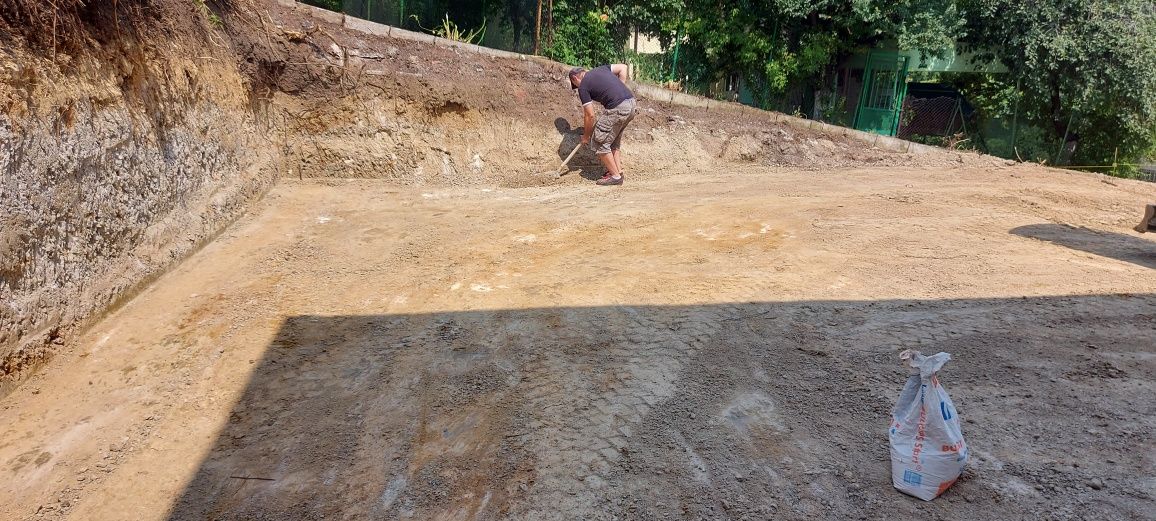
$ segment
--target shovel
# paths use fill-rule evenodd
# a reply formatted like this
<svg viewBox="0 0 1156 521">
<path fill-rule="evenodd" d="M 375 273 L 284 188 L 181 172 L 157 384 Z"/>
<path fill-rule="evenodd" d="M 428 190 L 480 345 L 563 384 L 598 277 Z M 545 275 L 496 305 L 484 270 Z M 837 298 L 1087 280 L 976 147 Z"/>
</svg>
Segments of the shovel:
<svg viewBox="0 0 1156 521">
<path fill-rule="evenodd" d="M 556 177 L 561 177 L 565 172 L 566 167 L 569 162 L 577 152 L 581 148 L 582 144 L 578 143 L 557 169 L 554 171 L 546 172 L 542 175 L 550 175 Z"/>
</svg>

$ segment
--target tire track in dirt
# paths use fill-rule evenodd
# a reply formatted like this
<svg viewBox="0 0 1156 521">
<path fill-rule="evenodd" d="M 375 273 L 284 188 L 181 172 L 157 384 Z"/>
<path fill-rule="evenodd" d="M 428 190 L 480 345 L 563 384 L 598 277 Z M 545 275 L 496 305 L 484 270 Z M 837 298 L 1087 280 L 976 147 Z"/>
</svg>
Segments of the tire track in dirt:
<svg viewBox="0 0 1156 521">
<path fill-rule="evenodd" d="M 581 328 L 586 331 L 605 331 L 590 346 L 598 368 L 583 367 L 582 361 L 563 350 L 538 353 L 525 363 L 525 408 L 536 418 L 528 425 L 532 431 L 521 440 L 526 448 L 537 455 L 536 484 L 512 511 L 525 519 L 559 519 L 557 512 L 567 512 L 566 518 L 610 519 L 611 492 L 606 483 L 621 461 L 637 444 L 635 433 L 647 416 L 677 393 L 676 383 L 685 366 L 722 328 L 725 321 L 742 315 L 742 306 L 733 305 L 664 308 L 649 307 L 642 311 L 625 305 L 587 317 Z M 731 294 L 736 289 L 744 295 L 757 295 L 761 285 L 725 289 L 709 281 L 695 281 L 686 292 L 701 295 Z M 578 376 L 587 371 L 596 378 L 588 379 Z"/>
</svg>

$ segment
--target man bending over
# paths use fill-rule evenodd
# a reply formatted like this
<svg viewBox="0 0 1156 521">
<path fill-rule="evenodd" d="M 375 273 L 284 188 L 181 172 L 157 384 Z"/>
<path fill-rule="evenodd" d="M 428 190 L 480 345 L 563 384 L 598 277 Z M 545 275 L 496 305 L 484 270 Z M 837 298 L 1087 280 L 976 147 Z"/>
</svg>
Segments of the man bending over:
<svg viewBox="0 0 1156 521">
<path fill-rule="evenodd" d="M 590 147 L 607 170 L 602 178 L 596 182 L 600 185 L 619 185 L 623 183 L 621 157 L 621 136 L 625 128 L 635 116 L 637 109 L 633 95 L 624 82 L 629 79 L 628 67 L 624 64 L 602 65 L 588 71 L 581 68 L 570 69 L 569 77 L 572 88 L 577 90 L 584 111 L 584 131 L 581 143 Z M 595 101 L 603 106 L 603 111 L 596 118 L 593 106 Z"/>
</svg>

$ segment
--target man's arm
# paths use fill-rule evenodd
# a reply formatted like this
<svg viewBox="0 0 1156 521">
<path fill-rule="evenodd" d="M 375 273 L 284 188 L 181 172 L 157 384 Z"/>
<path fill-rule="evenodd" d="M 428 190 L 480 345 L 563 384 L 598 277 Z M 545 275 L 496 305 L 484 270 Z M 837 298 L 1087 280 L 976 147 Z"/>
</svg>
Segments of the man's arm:
<svg viewBox="0 0 1156 521">
<path fill-rule="evenodd" d="M 628 82 L 630 78 L 629 66 L 625 64 L 614 64 L 610 65 L 610 71 L 614 74 L 624 83 Z"/>
<path fill-rule="evenodd" d="M 593 102 L 583 104 L 584 122 L 584 132 L 581 141 L 582 144 L 588 144 L 592 136 L 595 120 L 595 114 L 593 104 Z"/>
</svg>

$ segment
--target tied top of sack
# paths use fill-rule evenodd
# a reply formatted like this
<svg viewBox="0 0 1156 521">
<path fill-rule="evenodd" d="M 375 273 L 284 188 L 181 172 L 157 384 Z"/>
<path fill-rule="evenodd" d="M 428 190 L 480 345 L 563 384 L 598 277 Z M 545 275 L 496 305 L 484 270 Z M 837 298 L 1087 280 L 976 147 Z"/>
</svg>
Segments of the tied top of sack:
<svg viewBox="0 0 1156 521">
<path fill-rule="evenodd" d="M 924 380 L 932 378 L 936 372 L 940 370 L 945 363 L 951 360 L 951 355 L 945 352 L 940 352 L 936 354 L 928 356 L 923 355 L 920 351 L 908 349 L 903 351 L 900 355 L 901 363 L 908 368 L 908 373 L 912 375 L 918 375 Z"/>
</svg>

